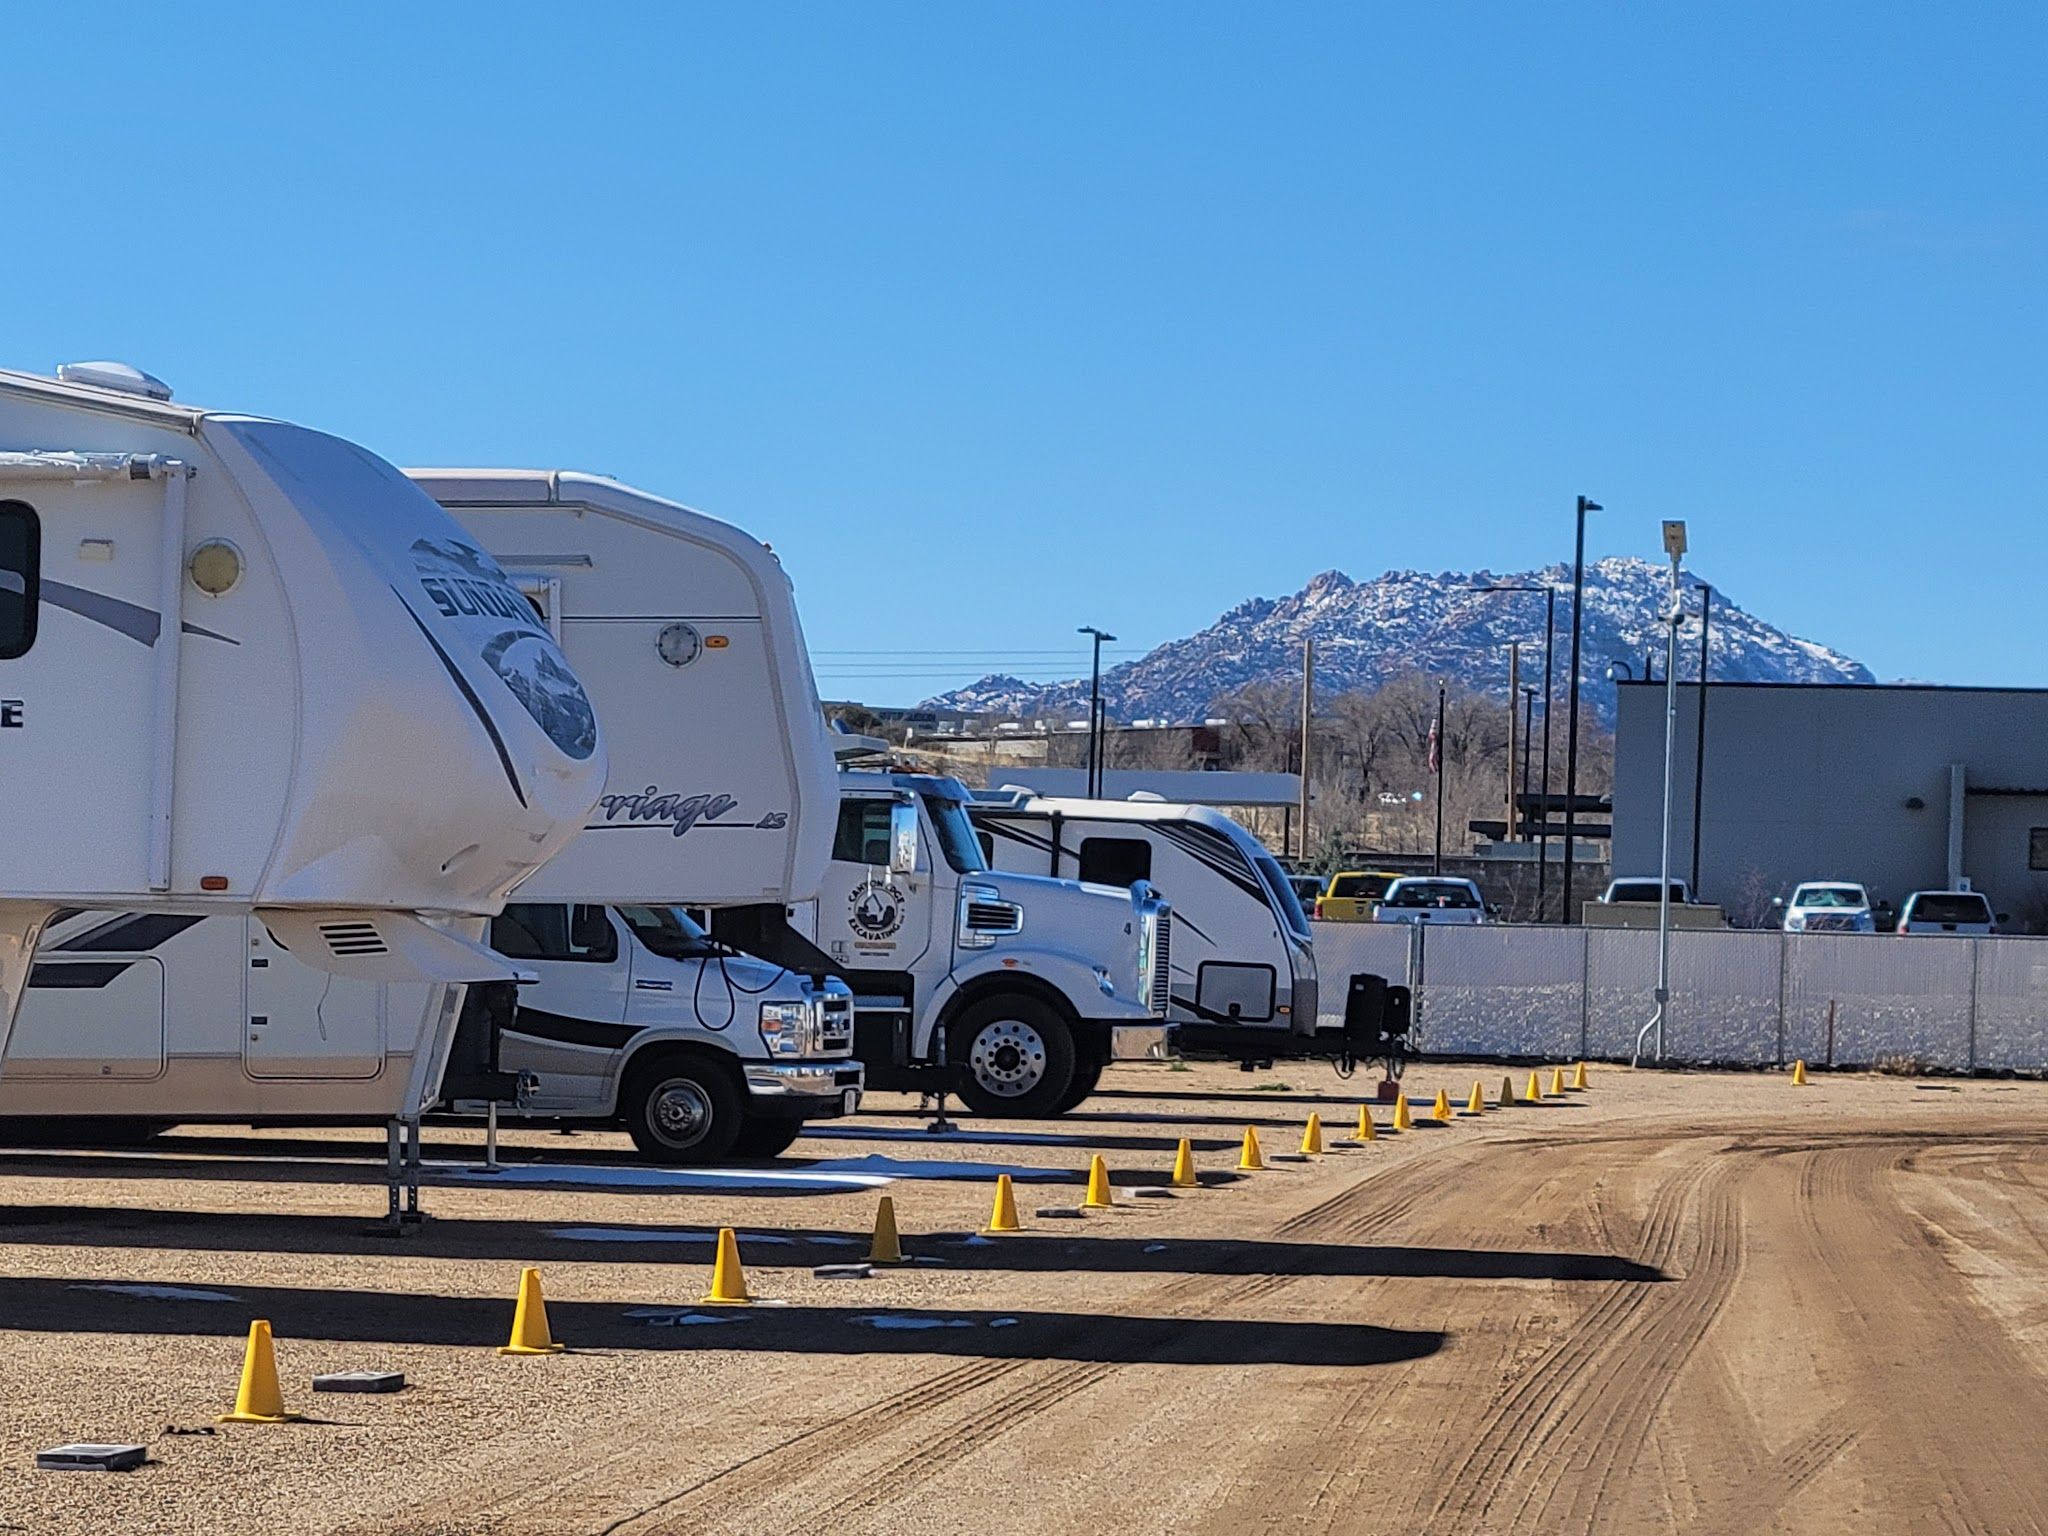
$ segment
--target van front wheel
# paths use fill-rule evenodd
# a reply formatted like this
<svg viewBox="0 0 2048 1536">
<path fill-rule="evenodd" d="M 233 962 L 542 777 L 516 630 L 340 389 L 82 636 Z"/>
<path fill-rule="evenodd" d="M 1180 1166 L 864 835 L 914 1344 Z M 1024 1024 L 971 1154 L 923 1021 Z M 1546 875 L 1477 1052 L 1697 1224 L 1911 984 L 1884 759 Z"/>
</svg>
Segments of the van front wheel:
<svg viewBox="0 0 2048 1536">
<path fill-rule="evenodd" d="M 740 1094 L 729 1071 L 703 1056 L 682 1054 L 660 1056 L 632 1067 L 621 1096 L 620 1112 L 626 1128 L 642 1156 L 659 1164 L 717 1163 L 731 1156 L 741 1131 L 742 1112 Z"/>
<path fill-rule="evenodd" d="M 963 1071 L 960 1095 L 972 1111 L 992 1116 L 1041 1117 L 1058 1113 L 1073 1081 L 1077 1050 L 1070 1025 L 1055 1009 L 1027 995 L 1002 995 L 971 1004 L 951 1026 L 948 1058 Z"/>
</svg>

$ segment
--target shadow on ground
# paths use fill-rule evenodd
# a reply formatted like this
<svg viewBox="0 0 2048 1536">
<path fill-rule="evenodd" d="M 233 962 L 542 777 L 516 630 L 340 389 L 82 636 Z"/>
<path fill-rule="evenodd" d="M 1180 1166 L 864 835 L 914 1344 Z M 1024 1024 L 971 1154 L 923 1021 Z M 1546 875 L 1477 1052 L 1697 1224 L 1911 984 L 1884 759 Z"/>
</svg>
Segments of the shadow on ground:
<svg viewBox="0 0 2048 1536">
<path fill-rule="evenodd" d="M 281 1213 L 244 1216 L 179 1210 L 34 1207 L 8 1213 L 3 1231 L 16 1242 L 92 1248 L 242 1253 L 258 1241 L 267 1251 L 530 1263 L 667 1263 L 683 1268 L 707 1266 L 716 1238 L 715 1226 L 434 1218 L 402 1239 L 372 1234 L 361 1219 Z M 1083 1232 L 1056 1229 L 1049 1221 L 1038 1229 L 994 1239 L 963 1232 L 925 1234 L 906 1228 L 903 1243 L 912 1257 L 962 1271 L 984 1271 L 1438 1278 L 1483 1281 L 1657 1282 L 1667 1278 L 1658 1270 L 1615 1255 L 1582 1252 L 1162 1237 L 1106 1230 L 1128 1218 L 1120 1211 L 1089 1218 Z M 757 1226 L 740 1230 L 742 1253 L 752 1267 L 801 1267 L 858 1260 L 867 1252 L 866 1232 Z"/>
<path fill-rule="evenodd" d="M 1422 1358 L 1443 1347 L 1443 1333 L 1350 1323 L 1246 1321 L 1027 1311 L 898 1309 L 878 1293 L 870 1306 L 702 1308 L 676 1297 L 641 1303 L 595 1303 L 550 1296 L 547 1306 L 555 1337 L 575 1349 L 719 1349 L 807 1355 L 935 1355 L 1155 1364 L 1367 1366 Z M 513 1311 L 511 1300 L 332 1289 L 318 1291 L 237 1285 L 220 1287 L 230 1301 L 162 1300 L 87 1289 L 64 1279 L 0 1277 L 0 1330 L 202 1336 L 241 1340 L 251 1318 L 269 1319 L 287 1361 L 291 1339 L 485 1348 L 506 1341 Z M 224 1352 L 224 1382 L 230 1382 L 239 1344 Z M 558 1367 L 573 1369 L 573 1354 Z"/>
</svg>

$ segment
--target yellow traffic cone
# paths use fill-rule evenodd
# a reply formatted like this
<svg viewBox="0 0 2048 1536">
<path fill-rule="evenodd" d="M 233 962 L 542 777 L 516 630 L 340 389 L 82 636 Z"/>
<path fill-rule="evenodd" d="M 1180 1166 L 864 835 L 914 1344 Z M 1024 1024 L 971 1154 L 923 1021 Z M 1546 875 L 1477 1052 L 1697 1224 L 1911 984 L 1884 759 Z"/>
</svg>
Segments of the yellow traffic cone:
<svg viewBox="0 0 2048 1536">
<path fill-rule="evenodd" d="M 879 1198 L 876 1218 L 867 1259 L 872 1264 L 894 1265 L 905 1262 L 895 1218 L 892 1196 L 884 1195 Z"/>
<path fill-rule="evenodd" d="M 1469 1116 L 1475 1117 L 1482 1115 L 1486 1109 L 1483 1085 L 1475 1080 L 1469 1097 L 1465 1112 Z"/>
<path fill-rule="evenodd" d="M 734 1229 L 727 1227 L 719 1231 L 711 1288 L 702 1299 L 703 1304 L 718 1305 L 747 1305 L 753 1300 L 748 1290 L 740 1258 Z"/>
<path fill-rule="evenodd" d="M 245 1351 L 245 1358 L 235 1405 L 232 1411 L 218 1417 L 220 1423 L 281 1423 L 299 1420 L 304 1416 L 285 1411 L 276 1369 L 270 1322 L 257 1319 L 251 1323 Z"/>
<path fill-rule="evenodd" d="M 1563 1070 L 1561 1066 L 1554 1066 L 1552 1070 L 1549 1091 L 1551 1097 L 1563 1097 L 1566 1091 Z"/>
<path fill-rule="evenodd" d="M 1360 1104 L 1357 1128 L 1352 1139 L 1359 1142 L 1366 1142 L 1376 1139 L 1377 1131 L 1368 1105 Z"/>
<path fill-rule="evenodd" d="M 1086 1195 L 1083 1204 L 1083 1209 L 1107 1209 L 1112 1207 L 1112 1193 L 1104 1159 L 1098 1154 L 1092 1157 L 1088 1174 Z"/>
<path fill-rule="evenodd" d="M 1310 1112 L 1299 1149 L 1303 1155 L 1320 1155 L 1324 1153 L 1324 1147 L 1319 1112 Z"/>
<path fill-rule="evenodd" d="M 1448 1124 L 1452 1118 L 1452 1109 L 1447 1090 L 1440 1088 L 1433 1105 L 1432 1110 L 1434 1117 L 1439 1123 Z"/>
<path fill-rule="evenodd" d="M 1407 1097 L 1405 1091 L 1397 1093 L 1394 1102 L 1394 1111 L 1391 1122 L 1391 1128 L 1397 1132 L 1405 1132 L 1412 1129 L 1412 1120 Z"/>
<path fill-rule="evenodd" d="M 1504 1076 L 1499 1099 L 1499 1108 L 1511 1108 L 1515 1101 L 1515 1097 L 1511 1077 Z"/>
<path fill-rule="evenodd" d="M 522 1269 L 510 1339 L 498 1352 L 507 1355 L 535 1355 L 561 1352 L 565 1346 L 553 1341 L 538 1269 L 529 1267 Z"/>
<path fill-rule="evenodd" d="M 1587 1067 L 1584 1060 L 1580 1060 L 1576 1065 L 1571 1085 L 1572 1089 L 1576 1091 L 1586 1091 L 1589 1087 L 1587 1076 Z"/>
<path fill-rule="evenodd" d="M 1528 1078 L 1524 1096 L 1525 1102 L 1532 1103 L 1540 1102 L 1543 1096 L 1538 1072 L 1532 1070 Z"/>
<path fill-rule="evenodd" d="M 1011 1174 L 998 1175 L 992 1212 L 988 1225 L 983 1230 L 989 1233 L 1008 1233 L 1022 1231 L 1015 1201 Z"/>
<path fill-rule="evenodd" d="M 1805 1086 L 1807 1082 L 1807 1076 L 1806 1065 L 1803 1059 L 1795 1060 L 1791 1080 L 1793 1086 Z"/>
<path fill-rule="evenodd" d="M 1247 1125 L 1242 1142 L 1240 1161 L 1238 1166 L 1241 1171 L 1256 1171 L 1264 1168 L 1259 1141 L 1254 1127 Z"/>
<path fill-rule="evenodd" d="M 1170 1182 L 1173 1187 L 1186 1188 L 1200 1187 L 1195 1169 L 1190 1139 L 1180 1138 L 1175 1157 Z"/>
</svg>

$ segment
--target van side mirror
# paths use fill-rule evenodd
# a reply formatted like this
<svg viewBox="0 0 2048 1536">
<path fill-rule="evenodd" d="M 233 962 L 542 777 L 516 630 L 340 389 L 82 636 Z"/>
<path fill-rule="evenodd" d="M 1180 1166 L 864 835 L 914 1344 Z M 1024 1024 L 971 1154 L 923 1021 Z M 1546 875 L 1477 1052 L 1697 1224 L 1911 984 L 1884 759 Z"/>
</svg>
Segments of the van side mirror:
<svg viewBox="0 0 2048 1536">
<path fill-rule="evenodd" d="M 918 810 L 914 803 L 897 802 L 891 805 L 890 824 L 890 847 L 889 870 L 896 874 L 909 874 L 917 871 L 919 821 Z"/>
</svg>

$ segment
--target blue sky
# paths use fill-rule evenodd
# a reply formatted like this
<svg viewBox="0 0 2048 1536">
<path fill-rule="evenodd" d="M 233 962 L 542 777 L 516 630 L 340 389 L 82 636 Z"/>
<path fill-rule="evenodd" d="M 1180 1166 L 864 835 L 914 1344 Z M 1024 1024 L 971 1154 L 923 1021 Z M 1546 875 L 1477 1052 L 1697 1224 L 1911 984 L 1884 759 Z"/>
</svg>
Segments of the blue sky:
<svg viewBox="0 0 2048 1536">
<path fill-rule="evenodd" d="M 40 7 L 10 21 L 10 88 L 0 114 L 14 236 L 0 243 L 8 367 L 113 355 L 162 374 L 189 400 L 286 416 L 355 437 L 400 463 L 542 464 L 605 471 L 727 517 L 774 544 L 795 576 L 825 692 L 893 703 L 996 668 L 1049 677 L 1082 668 L 1081 622 L 1116 630 L 1124 653 L 1195 629 L 1246 596 L 1290 592 L 1317 570 L 1519 568 L 1569 556 L 1572 495 L 1602 500 L 1590 551 L 1656 555 L 1660 517 L 1689 518 L 1696 567 L 1746 608 L 1901 678 L 2039 685 L 2048 393 L 2048 114 L 2038 82 L 2048 17 L 2038 5 L 1274 6 Z"/>
</svg>

